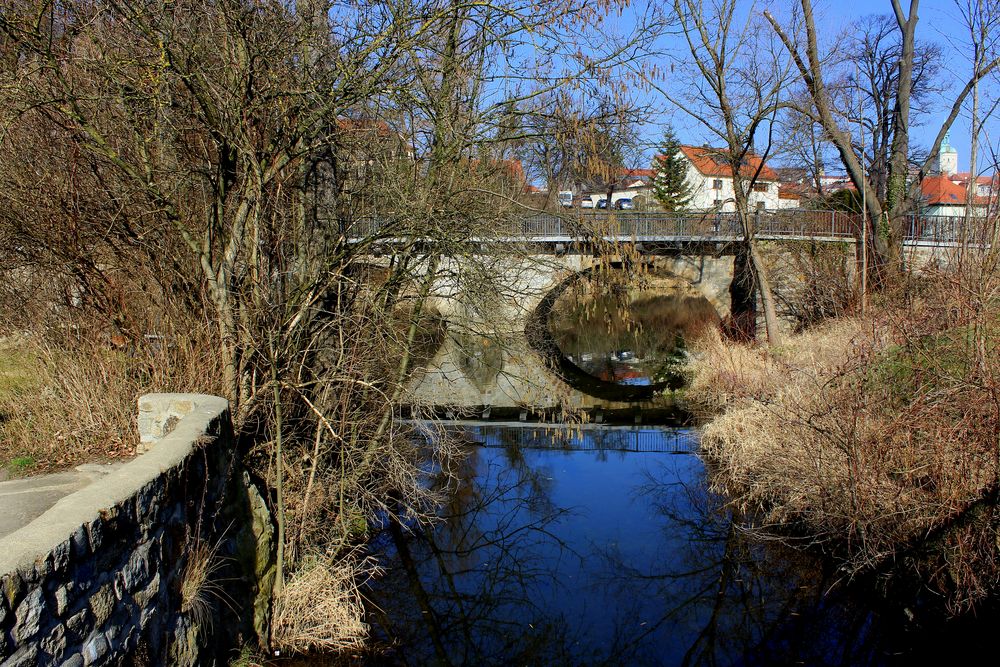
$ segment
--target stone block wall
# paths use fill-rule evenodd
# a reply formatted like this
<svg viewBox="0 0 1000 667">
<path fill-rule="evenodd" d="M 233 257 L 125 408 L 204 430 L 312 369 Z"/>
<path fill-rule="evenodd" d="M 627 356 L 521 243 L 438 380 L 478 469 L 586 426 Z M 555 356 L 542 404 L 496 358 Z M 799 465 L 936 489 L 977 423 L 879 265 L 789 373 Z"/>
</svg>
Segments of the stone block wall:
<svg viewBox="0 0 1000 667">
<path fill-rule="evenodd" d="M 0 540 L 0 666 L 11 667 L 42 665 L 226 665 L 237 648 L 266 630 L 263 620 L 271 562 L 271 524 L 263 502 L 237 461 L 227 401 L 211 396 L 154 394 L 140 398 L 140 422 L 145 452 L 100 481 L 61 499 L 38 519 Z"/>
</svg>

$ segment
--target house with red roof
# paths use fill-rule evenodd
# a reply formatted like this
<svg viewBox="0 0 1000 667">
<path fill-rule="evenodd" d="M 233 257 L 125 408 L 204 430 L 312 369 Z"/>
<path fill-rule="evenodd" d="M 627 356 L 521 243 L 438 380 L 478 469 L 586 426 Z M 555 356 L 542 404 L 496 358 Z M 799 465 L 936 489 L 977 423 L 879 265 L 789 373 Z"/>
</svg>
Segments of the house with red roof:
<svg viewBox="0 0 1000 667">
<path fill-rule="evenodd" d="M 697 210 L 712 210 L 731 212 L 736 210 L 733 171 L 729 158 L 729 151 L 725 149 L 682 145 L 678 154 L 688 162 L 687 183 L 691 191 L 689 208 Z M 747 184 L 756 176 L 754 183 L 748 194 L 749 205 L 752 210 L 775 209 L 782 208 L 782 201 L 786 202 L 785 207 L 792 207 L 793 198 L 781 199 L 779 191 L 779 178 L 777 173 L 763 162 L 762 157 L 751 152 L 744 157 L 738 172 Z"/>
<path fill-rule="evenodd" d="M 948 174 L 941 173 L 925 177 L 921 183 L 920 211 L 921 215 L 960 217 L 966 214 L 968 198 L 967 185 L 954 182 Z M 972 214 L 977 216 L 986 214 L 991 202 L 989 187 L 985 189 L 986 195 L 980 195 L 977 187 L 972 203 Z"/>
</svg>

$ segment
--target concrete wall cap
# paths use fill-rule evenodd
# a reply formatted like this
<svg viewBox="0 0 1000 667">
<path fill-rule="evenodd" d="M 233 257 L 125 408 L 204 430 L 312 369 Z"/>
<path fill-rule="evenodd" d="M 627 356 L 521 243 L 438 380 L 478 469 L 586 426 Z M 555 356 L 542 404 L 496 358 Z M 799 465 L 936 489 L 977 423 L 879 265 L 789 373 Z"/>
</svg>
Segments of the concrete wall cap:
<svg viewBox="0 0 1000 667">
<path fill-rule="evenodd" d="M 64 497 L 33 521 L 0 539 L 0 574 L 29 569 L 70 538 L 75 530 L 98 519 L 101 513 L 135 496 L 142 488 L 165 472 L 179 465 L 193 452 L 199 439 L 218 427 L 219 420 L 227 415 L 229 407 L 228 400 L 215 396 L 196 394 L 146 394 L 139 399 L 140 409 L 155 410 L 188 401 L 190 409 L 176 424 L 171 431 L 158 440 L 154 447 L 110 473 L 97 482 Z"/>
</svg>

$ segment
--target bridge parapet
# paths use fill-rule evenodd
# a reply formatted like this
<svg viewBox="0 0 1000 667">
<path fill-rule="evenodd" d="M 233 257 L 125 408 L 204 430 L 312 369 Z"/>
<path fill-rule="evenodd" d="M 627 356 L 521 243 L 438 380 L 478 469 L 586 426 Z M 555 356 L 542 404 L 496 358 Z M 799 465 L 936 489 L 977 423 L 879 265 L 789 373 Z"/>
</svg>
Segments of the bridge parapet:
<svg viewBox="0 0 1000 667">
<path fill-rule="evenodd" d="M 731 243 L 745 238 L 738 214 L 730 212 L 672 212 L 599 211 L 558 214 L 539 213 L 492 222 L 488 236 L 469 235 L 470 242 L 511 242 L 587 243 L 601 240 L 615 242 L 698 242 Z M 756 237 L 763 240 L 805 240 L 823 242 L 852 242 L 861 237 L 862 221 L 859 215 L 836 211 L 788 209 L 753 212 L 751 219 Z M 906 220 L 904 240 L 911 244 L 948 246 L 960 243 L 985 244 L 992 240 L 988 219 L 941 216 L 909 215 Z M 383 219 L 368 217 L 343 224 L 343 233 L 352 241 L 378 239 L 389 243 L 409 238 L 401 227 Z"/>
</svg>

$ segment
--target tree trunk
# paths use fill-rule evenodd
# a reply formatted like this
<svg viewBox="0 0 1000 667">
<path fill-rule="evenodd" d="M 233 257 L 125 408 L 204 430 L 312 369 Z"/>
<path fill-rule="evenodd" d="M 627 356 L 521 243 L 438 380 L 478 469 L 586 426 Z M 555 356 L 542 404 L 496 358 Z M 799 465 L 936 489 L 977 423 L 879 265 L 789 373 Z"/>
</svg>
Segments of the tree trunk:
<svg viewBox="0 0 1000 667">
<path fill-rule="evenodd" d="M 769 345 L 776 345 L 780 343 L 780 335 L 778 331 L 778 322 L 773 294 L 769 280 L 768 273 L 763 263 L 755 240 L 751 240 L 749 244 L 749 257 L 759 291 L 764 312 L 766 333 Z"/>
<path fill-rule="evenodd" d="M 887 262 L 893 270 L 901 269 L 902 242 L 905 234 L 905 217 L 908 205 L 909 141 L 910 103 L 914 57 L 915 28 L 918 20 L 917 12 L 919 0 L 911 0 L 909 16 L 904 16 L 898 0 L 892 0 L 893 9 L 902 35 L 901 54 L 899 62 L 896 101 L 893 113 L 893 132 L 887 193 L 887 204 L 889 223 L 886 229 L 888 249 Z"/>
</svg>

